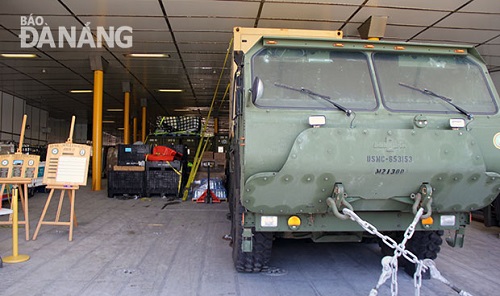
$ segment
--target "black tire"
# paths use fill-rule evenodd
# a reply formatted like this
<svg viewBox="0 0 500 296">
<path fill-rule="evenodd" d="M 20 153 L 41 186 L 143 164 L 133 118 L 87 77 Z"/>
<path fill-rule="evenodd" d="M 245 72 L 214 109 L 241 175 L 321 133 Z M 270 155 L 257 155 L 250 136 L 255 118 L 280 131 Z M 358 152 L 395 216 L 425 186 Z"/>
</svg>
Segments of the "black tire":
<svg viewBox="0 0 500 296">
<path fill-rule="evenodd" d="M 493 209 L 494 213 L 494 217 L 493 222 L 496 223 L 492 226 L 500 226 L 500 197 L 497 197 L 493 203 L 492 204 Z"/>
<path fill-rule="evenodd" d="M 271 257 L 273 233 L 265 232 L 257 232 L 252 228 L 253 233 L 252 242 L 253 247 L 252 252 L 243 252 L 241 248 L 243 228 L 241 224 L 243 209 L 239 201 L 233 201 L 235 205 L 232 217 L 232 235 L 233 241 L 232 245 L 233 249 L 232 253 L 234 265 L 238 272 L 251 273 L 261 272 L 269 269 L 268 264 Z"/>
<path fill-rule="evenodd" d="M 413 253 L 419 259 L 436 259 L 438 254 L 440 251 L 440 247 L 443 243 L 442 236 L 444 231 L 441 230 L 437 231 L 416 231 L 412 237 L 407 244 L 407 249 Z M 416 265 L 404 259 L 404 266 L 405 270 L 409 275 L 413 275 L 416 270 Z M 428 270 L 426 273 L 421 276 L 425 279 L 430 279 L 430 274 Z"/>
<path fill-rule="evenodd" d="M 483 222 L 486 227 L 490 227 L 495 226 L 497 222 L 495 217 L 494 216 L 493 208 L 493 204 L 489 204 L 489 205 L 482 209 L 483 218 Z"/>
</svg>

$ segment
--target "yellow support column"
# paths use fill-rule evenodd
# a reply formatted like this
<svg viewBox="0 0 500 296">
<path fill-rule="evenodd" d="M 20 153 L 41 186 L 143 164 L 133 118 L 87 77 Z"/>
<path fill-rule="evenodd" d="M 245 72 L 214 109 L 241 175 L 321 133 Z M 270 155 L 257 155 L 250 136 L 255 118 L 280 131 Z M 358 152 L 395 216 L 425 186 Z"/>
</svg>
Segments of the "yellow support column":
<svg viewBox="0 0 500 296">
<path fill-rule="evenodd" d="M 100 56 L 90 58 L 91 69 L 94 71 L 93 105 L 92 143 L 92 190 L 96 191 L 101 190 L 102 173 L 102 145 L 103 147 L 102 138 L 102 122 L 103 100 L 103 83 L 104 69 L 107 65 L 107 62 Z"/>
<path fill-rule="evenodd" d="M 141 98 L 142 116 L 142 136 L 141 140 L 144 144 L 146 140 L 146 124 L 147 106 L 147 99 L 143 98 L 142 100 Z"/>
<path fill-rule="evenodd" d="M 137 139 L 138 123 L 137 116 L 134 116 L 133 119 L 133 141 L 134 143 L 137 142 L 138 138 Z"/>
<path fill-rule="evenodd" d="M 124 82 L 122 83 L 122 87 L 124 94 L 124 144 L 128 145 L 129 143 L 130 145 L 130 125 L 129 121 L 130 115 L 130 83 L 128 82 Z"/>
</svg>

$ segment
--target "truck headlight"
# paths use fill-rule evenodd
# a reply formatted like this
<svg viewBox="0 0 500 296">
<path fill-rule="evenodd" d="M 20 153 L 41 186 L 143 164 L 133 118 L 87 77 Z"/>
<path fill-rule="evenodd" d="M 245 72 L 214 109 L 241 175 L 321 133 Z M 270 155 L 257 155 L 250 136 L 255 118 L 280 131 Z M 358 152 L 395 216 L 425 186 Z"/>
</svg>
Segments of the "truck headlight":
<svg viewBox="0 0 500 296">
<path fill-rule="evenodd" d="M 443 226 L 454 226 L 455 224 L 455 218 L 457 218 L 453 215 L 442 215 L 440 218 L 440 225 Z"/>
<path fill-rule="evenodd" d="M 309 125 L 311 125 L 313 127 L 319 127 L 326 124 L 326 117 L 322 115 L 312 115 L 314 116 L 309 116 Z"/>
<path fill-rule="evenodd" d="M 449 121 L 450 127 L 454 129 L 463 128 L 465 127 L 465 120 L 460 118 L 451 118 L 453 119 L 449 119 Z"/>
<path fill-rule="evenodd" d="M 261 216 L 261 227 L 277 227 L 278 223 L 278 217 L 276 216 Z"/>
</svg>

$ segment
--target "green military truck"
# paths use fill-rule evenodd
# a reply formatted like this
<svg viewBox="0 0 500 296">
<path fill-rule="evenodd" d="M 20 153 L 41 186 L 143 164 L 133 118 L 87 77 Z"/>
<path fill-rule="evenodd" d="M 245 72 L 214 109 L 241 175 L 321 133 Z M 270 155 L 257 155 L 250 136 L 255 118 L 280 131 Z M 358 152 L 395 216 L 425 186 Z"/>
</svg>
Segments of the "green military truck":
<svg viewBox="0 0 500 296">
<path fill-rule="evenodd" d="M 420 259 L 435 258 L 440 249 L 444 230 L 452 230 L 448 243 L 453 246 L 463 246 L 465 228 L 470 222 L 470 212 L 490 204 L 500 192 L 500 133 L 499 98 L 485 65 L 474 47 L 464 46 L 343 39 L 342 31 L 326 31 L 242 28 L 234 28 L 231 104 L 231 135 L 229 197 L 232 220 L 233 258 L 236 269 L 241 272 L 259 272 L 267 269 L 274 238 L 309 238 L 316 242 L 357 242 L 374 235 L 391 244 L 381 243 L 383 254 L 393 254 L 394 243 L 402 240 L 409 225 L 418 219 L 413 235 L 405 247 Z M 355 223 L 352 212 L 359 218 Z"/>
</svg>

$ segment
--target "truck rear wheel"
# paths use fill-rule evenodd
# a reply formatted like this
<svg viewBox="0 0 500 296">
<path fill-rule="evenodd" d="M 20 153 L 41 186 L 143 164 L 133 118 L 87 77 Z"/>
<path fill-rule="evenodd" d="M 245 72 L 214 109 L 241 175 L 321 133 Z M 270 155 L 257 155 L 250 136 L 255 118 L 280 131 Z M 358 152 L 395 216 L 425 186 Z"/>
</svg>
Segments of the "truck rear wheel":
<svg viewBox="0 0 500 296">
<path fill-rule="evenodd" d="M 253 233 L 252 242 L 253 247 L 251 252 L 243 252 L 241 247 L 242 241 L 242 236 L 243 228 L 241 224 L 242 219 L 243 209 L 239 201 L 235 201 L 235 211 L 233 211 L 232 229 L 233 245 L 232 243 L 233 250 L 232 254 L 235 267 L 238 272 L 254 273 L 268 270 L 268 264 L 271 258 L 272 242 L 273 234 L 266 232 L 257 232 L 252 228 Z"/>
</svg>

